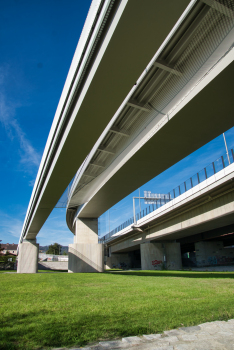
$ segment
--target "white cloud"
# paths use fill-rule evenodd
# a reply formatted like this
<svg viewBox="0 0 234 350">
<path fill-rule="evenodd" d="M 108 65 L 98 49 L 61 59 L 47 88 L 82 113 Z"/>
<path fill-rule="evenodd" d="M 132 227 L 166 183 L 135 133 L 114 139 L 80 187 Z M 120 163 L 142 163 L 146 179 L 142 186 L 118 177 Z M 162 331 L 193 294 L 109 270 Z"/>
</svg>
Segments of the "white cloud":
<svg viewBox="0 0 234 350">
<path fill-rule="evenodd" d="M 20 162 L 25 165 L 29 166 L 33 165 L 38 167 L 40 162 L 40 156 L 36 150 L 34 149 L 18 122 L 15 116 L 16 114 L 16 109 L 21 106 L 16 103 L 9 100 L 6 96 L 7 96 L 4 92 L 3 87 L 4 89 L 4 83 L 7 79 L 9 67 L 0 67 L 0 89 L 1 87 L 0 94 L 0 121 L 4 127 L 9 138 L 12 141 L 16 139 L 19 143 L 20 157 Z"/>
<path fill-rule="evenodd" d="M 20 148 L 20 154 L 21 160 L 20 158 L 21 163 L 30 165 L 34 165 L 38 167 L 40 162 L 40 156 L 33 147 L 27 138 L 15 117 L 16 106 L 7 104 L 6 99 L 3 93 L 0 93 L 0 121 L 5 128 L 8 136 L 12 141 L 17 138 Z"/>
<path fill-rule="evenodd" d="M 0 239 L 1 239 L 3 243 L 18 243 L 23 224 L 23 221 L 22 221 L 7 214 L 1 211 L 0 212 L 0 234 L 1 232 Z"/>
</svg>

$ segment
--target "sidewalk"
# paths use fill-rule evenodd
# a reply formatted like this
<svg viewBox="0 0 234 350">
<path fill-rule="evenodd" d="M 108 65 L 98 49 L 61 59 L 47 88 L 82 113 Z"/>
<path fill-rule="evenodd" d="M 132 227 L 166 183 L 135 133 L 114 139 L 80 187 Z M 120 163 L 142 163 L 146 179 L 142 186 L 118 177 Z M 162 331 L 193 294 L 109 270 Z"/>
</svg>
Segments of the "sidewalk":
<svg viewBox="0 0 234 350">
<path fill-rule="evenodd" d="M 136 350 L 234 350 L 234 319 L 224 322 L 226 321 L 217 321 L 200 324 L 201 325 L 190 327 L 184 327 L 174 330 L 166 331 L 162 334 L 155 334 L 122 338 L 122 340 L 100 342 L 100 343 L 92 346 L 83 348 L 81 350 L 103 350 L 122 349 L 129 350 L 127 349 Z M 71 350 L 80 350 L 81 348 L 72 348 Z"/>
</svg>

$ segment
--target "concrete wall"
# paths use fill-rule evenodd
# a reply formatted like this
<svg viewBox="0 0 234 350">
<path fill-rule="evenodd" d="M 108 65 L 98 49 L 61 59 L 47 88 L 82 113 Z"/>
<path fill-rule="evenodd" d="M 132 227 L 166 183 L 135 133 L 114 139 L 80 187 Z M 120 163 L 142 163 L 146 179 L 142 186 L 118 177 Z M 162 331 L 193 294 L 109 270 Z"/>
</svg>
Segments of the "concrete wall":
<svg viewBox="0 0 234 350">
<path fill-rule="evenodd" d="M 38 270 L 62 270 L 67 271 L 68 269 L 68 261 L 41 261 L 39 262 L 38 263 Z"/>
<path fill-rule="evenodd" d="M 116 268 L 120 268 L 120 264 L 122 263 L 126 264 L 127 268 L 131 268 L 132 262 L 132 260 L 128 253 L 124 253 L 126 254 L 113 254 L 109 257 L 106 256 L 104 259 L 104 269 L 110 269 L 114 267 Z"/>
<path fill-rule="evenodd" d="M 199 242 L 195 243 L 196 259 L 197 265 L 198 267 L 209 266 L 217 266 L 230 264 L 234 264 L 234 248 L 224 248 L 223 246 L 223 242 L 221 241 L 214 241 L 210 242 L 204 241 Z"/>
</svg>

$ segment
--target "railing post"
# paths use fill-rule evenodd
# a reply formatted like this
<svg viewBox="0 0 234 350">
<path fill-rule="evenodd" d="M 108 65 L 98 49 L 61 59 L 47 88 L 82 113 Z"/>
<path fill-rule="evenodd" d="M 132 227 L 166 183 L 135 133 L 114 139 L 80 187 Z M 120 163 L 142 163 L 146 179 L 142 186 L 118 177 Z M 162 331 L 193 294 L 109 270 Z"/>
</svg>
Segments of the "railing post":
<svg viewBox="0 0 234 350">
<path fill-rule="evenodd" d="M 199 173 L 197 173 L 198 185 L 200 182 Z"/>
<path fill-rule="evenodd" d="M 225 168 L 225 165 L 224 160 L 222 155 L 221 157 L 223 168 Z"/>
<path fill-rule="evenodd" d="M 205 174 L 206 180 L 207 178 L 207 172 L 205 167 L 204 169 Z"/>
<path fill-rule="evenodd" d="M 193 184 L 192 179 L 190 176 L 191 188 L 193 188 Z"/>
<path fill-rule="evenodd" d="M 212 162 L 212 163 L 214 174 L 216 173 L 215 166 L 214 162 Z"/>
<path fill-rule="evenodd" d="M 234 163 L 234 153 L 232 148 L 231 150 L 233 161 Z"/>
</svg>

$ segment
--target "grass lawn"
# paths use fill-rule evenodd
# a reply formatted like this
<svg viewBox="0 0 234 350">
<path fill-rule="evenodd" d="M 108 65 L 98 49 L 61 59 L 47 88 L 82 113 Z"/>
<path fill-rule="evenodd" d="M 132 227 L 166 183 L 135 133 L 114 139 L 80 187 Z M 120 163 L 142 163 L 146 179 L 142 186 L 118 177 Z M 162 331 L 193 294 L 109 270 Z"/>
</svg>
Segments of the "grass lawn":
<svg viewBox="0 0 234 350">
<path fill-rule="evenodd" d="M 234 317 L 234 273 L 214 272 L 145 271 L 121 272 L 116 271 L 100 274 L 76 274 L 58 273 L 14 274 L 1 273 L 0 278 L 0 349 L 37 349 L 41 348 L 83 346 L 90 342 L 127 336 L 160 332 L 182 326 L 188 326 L 215 320 L 226 320 Z"/>
</svg>

